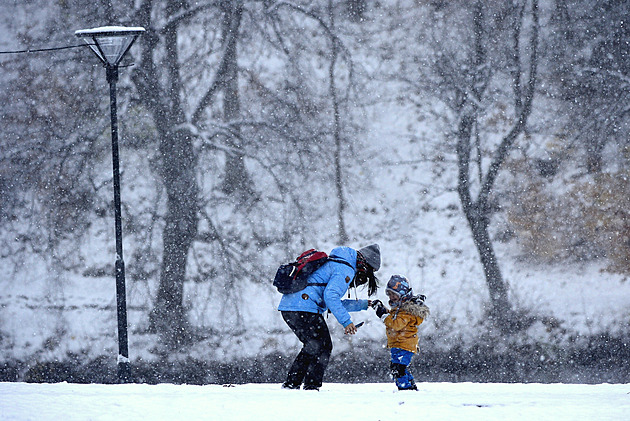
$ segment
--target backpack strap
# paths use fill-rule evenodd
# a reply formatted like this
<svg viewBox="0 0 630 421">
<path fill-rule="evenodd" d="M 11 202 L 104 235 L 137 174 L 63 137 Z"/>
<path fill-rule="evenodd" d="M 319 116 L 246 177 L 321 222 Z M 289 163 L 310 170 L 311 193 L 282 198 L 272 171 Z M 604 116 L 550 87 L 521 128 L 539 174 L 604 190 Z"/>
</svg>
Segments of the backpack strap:
<svg viewBox="0 0 630 421">
<path fill-rule="evenodd" d="M 350 263 L 344 260 L 328 257 L 327 261 L 331 261 L 344 264 L 348 266 L 354 270 L 354 269 Z M 325 286 L 328 284 L 326 283 L 308 283 L 309 286 Z"/>
<path fill-rule="evenodd" d="M 334 258 L 329 257 L 328 260 L 331 261 L 344 264 L 348 266 L 354 270 L 355 270 L 352 265 L 348 262 L 344 260 L 340 259 Z"/>
</svg>

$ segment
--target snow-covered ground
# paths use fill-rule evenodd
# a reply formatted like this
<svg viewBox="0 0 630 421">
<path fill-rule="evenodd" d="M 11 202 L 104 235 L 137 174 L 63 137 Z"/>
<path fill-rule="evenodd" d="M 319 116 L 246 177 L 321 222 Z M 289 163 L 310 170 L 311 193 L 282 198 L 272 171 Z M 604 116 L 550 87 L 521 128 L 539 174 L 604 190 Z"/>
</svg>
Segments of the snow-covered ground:
<svg viewBox="0 0 630 421">
<path fill-rule="evenodd" d="M 392 384 L 325 384 L 319 392 L 282 390 L 279 384 L 248 384 L 231 387 L 216 385 L 199 386 L 160 384 L 105 385 L 0 383 L 0 419 L 5 420 L 182 420 L 256 420 L 260 421 L 305 420 L 427 420 L 572 420 L 626 420 L 630 411 L 630 385 L 533 384 L 427 383 L 419 384 L 419 392 L 398 392 Z"/>
</svg>

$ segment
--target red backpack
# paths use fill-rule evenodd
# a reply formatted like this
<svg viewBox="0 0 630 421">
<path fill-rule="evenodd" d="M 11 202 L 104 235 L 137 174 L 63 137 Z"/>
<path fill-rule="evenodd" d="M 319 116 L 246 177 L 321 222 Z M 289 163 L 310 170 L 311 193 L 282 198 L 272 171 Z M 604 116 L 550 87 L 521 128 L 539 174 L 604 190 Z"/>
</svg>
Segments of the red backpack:
<svg viewBox="0 0 630 421">
<path fill-rule="evenodd" d="M 340 259 L 331 258 L 324 252 L 313 249 L 309 249 L 297 257 L 295 261 L 280 266 L 277 271 L 274 279 L 273 284 L 281 294 L 288 294 L 300 291 L 310 285 L 324 286 L 327 283 L 307 283 L 308 278 L 327 261 L 333 261 L 345 264 L 352 267 L 350 263 Z"/>
</svg>

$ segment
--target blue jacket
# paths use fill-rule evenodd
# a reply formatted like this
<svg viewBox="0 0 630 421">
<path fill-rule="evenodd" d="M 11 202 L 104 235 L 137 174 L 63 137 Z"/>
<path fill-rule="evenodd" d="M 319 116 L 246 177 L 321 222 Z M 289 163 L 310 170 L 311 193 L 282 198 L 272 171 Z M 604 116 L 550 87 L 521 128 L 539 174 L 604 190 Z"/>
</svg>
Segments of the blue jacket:
<svg viewBox="0 0 630 421">
<path fill-rule="evenodd" d="M 345 327 L 353 322 L 348 312 L 368 309 L 368 300 L 342 300 L 355 274 L 357 251 L 348 247 L 335 247 L 328 256 L 334 258 L 348 262 L 350 266 L 340 262 L 328 261 L 308 278 L 308 284 L 325 284 L 323 285 L 310 285 L 298 292 L 290 294 L 284 294 L 278 307 L 278 311 L 300 311 L 323 314 L 327 309 L 331 311 L 339 323 Z"/>
</svg>

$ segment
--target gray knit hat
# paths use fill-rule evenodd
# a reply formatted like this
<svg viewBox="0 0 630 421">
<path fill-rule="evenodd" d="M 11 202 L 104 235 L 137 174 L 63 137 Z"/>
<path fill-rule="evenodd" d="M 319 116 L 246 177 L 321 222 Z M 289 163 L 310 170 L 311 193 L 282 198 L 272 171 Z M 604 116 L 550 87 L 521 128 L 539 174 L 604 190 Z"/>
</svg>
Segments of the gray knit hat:
<svg viewBox="0 0 630 421">
<path fill-rule="evenodd" d="M 367 246 L 360 249 L 358 251 L 364 258 L 367 263 L 376 271 L 380 270 L 381 263 L 380 248 L 378 244 L 374 244 Z"/>
</svg>

